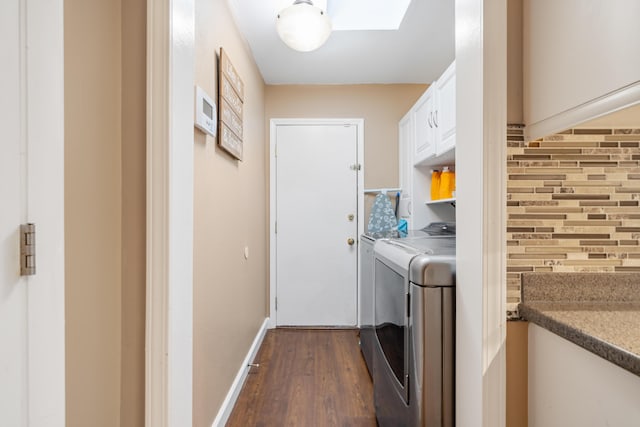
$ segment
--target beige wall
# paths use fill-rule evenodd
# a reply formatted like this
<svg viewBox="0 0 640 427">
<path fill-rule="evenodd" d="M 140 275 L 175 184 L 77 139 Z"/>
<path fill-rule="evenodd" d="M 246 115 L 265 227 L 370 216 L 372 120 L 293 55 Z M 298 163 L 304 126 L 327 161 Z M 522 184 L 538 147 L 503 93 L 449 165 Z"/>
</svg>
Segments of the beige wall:
<svg viewBox="0 0 640 427">
<path fill-rule="evenodd" d="M 576 126 L 576 128 L 640 128 L 640 104 L 636 105 L 601 117 Z"/>
<path fill-rule="evenodd" d="M 121 292 L 121 106 L 121 3 L 104 0 L 67 0 L 65 4 L 65 257 L 66 283 L 65 295 L 66 313 L 66 408 L 67 426 L 112 426 L 120 424 Z"/>
<path fill-rule="evenodd" d="M 145 208 L 145 30 L 146 2 L 142 0 L 115 2 L 104 0 L 78 1 L 65 1 L 65 202 L 66 406 L 67 426 L 141 426 L 144 418 Z"/>
<path fill-rule="evenodd" d="M 637 18 L 640 14 L 640 2 L 624 0 L 597 0 L 588 2 L 588 8 L 583 0 L 524 0 L 523 14 L 524 74 L 524 112 L 525 124 L 530 125 L 609 93 L 639 80 L 640 60 L 640 28 L 637 24 Z"/>
<path fill-rule="evenodd" d="M 121 329 L 121 390 L 120 427 L 136 427 L 144 425 L 145 395 L 145 325 L 146 303 L 146 123 L 146 0 L 122 0 L 122 7 L 122 157 L 122 280 L 121 303 L 122 320 Z"/>
<path fill-rule="evenodd" d="M 267 258 L 265 208 L 266 204 L 264 110 L 264 83 L 248 49 L 243 43 L 225 0 L 196 0 L 196 84 L 202 87 L 213 97 L 217 95 L 216 60 L 220 47 L 224 48 L 245 84 L 244 117 L 244 161 L 239 162 L 218 147 L 214 139 L 196 130 L 194 150 L 194 313 L 193 420 L 194 426 L 210 426 L 261 324 L 266 316 Z M 245 246 L 249 248 L 249 258 L 245 260 L 243 253 Z"/>
<path fill-rule="evenodd" d="M 526 427 L 528 423 L 528 322 L 507 322 L 506 361 L 506 427 Z"/>
</svg>

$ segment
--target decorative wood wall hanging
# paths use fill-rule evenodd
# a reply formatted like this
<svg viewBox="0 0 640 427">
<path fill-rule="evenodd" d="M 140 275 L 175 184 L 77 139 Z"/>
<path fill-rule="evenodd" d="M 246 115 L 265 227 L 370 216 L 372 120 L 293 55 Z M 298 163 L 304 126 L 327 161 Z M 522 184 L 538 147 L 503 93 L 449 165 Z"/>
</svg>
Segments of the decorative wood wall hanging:
<svg viewBox="0 0 640 427">
<path fill-rule="evenodd" d="M 220 50 L 220 57 L 218 79 L 218 94 L 219 98 L 218 107 L 219 111 L 218 142 L 221 147 L 241 161 L 243 157 L 243 112 L 244 84 L 232 64 L 222 47 Z"/>
</svg>

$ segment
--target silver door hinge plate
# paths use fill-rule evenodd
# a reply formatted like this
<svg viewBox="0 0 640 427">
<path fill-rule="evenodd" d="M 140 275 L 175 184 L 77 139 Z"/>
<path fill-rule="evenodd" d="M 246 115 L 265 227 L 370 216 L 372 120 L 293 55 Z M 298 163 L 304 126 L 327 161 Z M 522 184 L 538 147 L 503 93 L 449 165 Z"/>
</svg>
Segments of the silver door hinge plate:
<svg viewBox="0 0 640 427">
<path fill-rule="evenodd" d="M 36 262 L 35 257 L 36 253 L 35 238 L 35 224 L 30 223 L 20 225 L 20 273 L 22 276 L 35 275 L 36 271 Z"/>
</svg>

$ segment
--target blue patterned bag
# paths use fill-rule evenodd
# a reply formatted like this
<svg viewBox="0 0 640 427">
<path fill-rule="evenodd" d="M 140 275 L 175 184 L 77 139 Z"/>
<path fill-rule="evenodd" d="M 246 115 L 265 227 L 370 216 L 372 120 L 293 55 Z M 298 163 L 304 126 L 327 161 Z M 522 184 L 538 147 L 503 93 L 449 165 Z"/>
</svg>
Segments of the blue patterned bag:
<svg viewBox="0 0 640 427">
<path fill-rule="evenodd" d="M 392 205 L 388 197 L 384 193 L 379 193 L 375 199 L 371 211 L 367 228 L 368 232 L 383 232 L 397 229 L 397 222 Z"/>
</svg>

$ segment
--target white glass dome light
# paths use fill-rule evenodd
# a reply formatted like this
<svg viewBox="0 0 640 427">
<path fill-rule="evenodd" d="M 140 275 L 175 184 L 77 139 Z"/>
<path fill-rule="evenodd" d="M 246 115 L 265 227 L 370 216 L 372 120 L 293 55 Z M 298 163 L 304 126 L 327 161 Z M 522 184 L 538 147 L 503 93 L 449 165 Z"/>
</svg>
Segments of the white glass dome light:
<svg viewBox="0 0 640 427">
<path fill-rule="evenodd" d="M 332 30 L 332 26 L 329 17 L 319 8 L 313 5 L 312 0 L 296 0 L 292 5 L 282 10 L 277 17 L 276 28 L 280 37 L 286 45 L 295 50 L 302 52 L 309 52 L 315 50 L 324 44 L 330 35 Z"/>
</svg>

